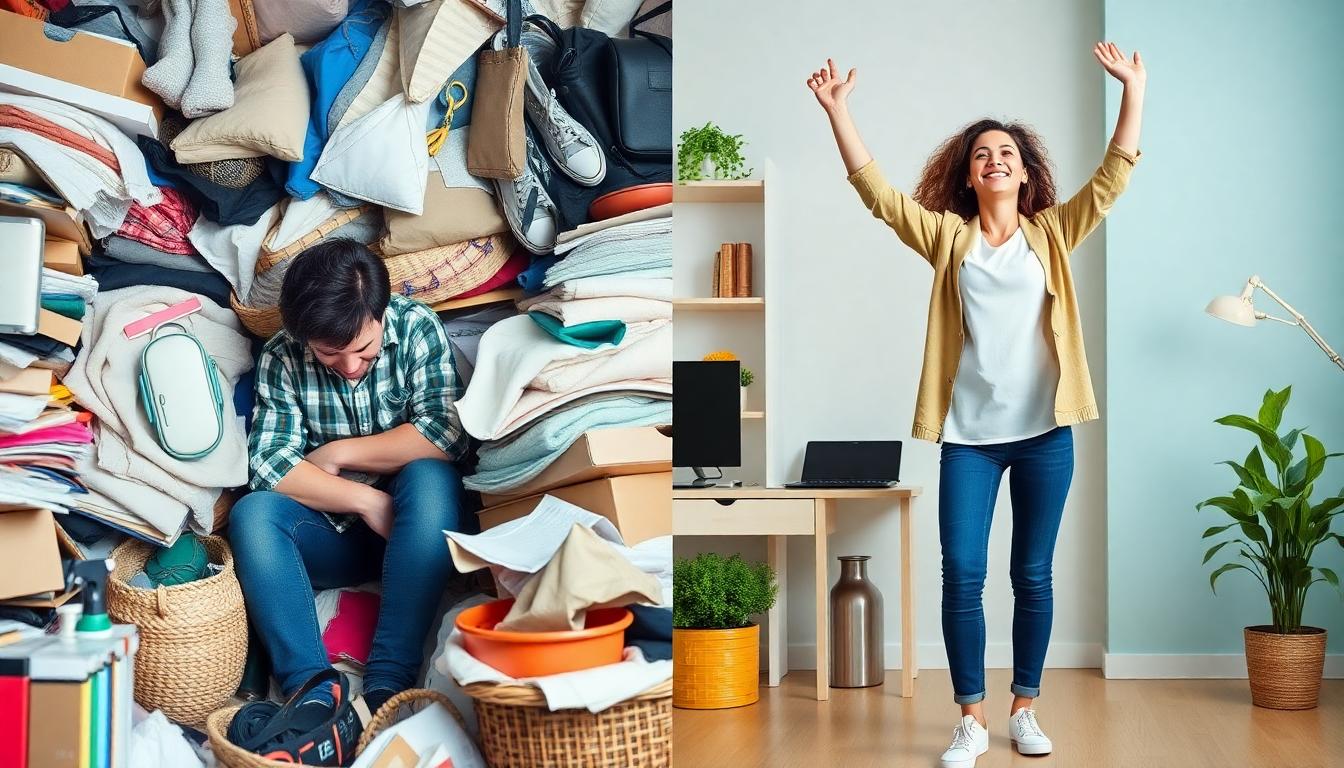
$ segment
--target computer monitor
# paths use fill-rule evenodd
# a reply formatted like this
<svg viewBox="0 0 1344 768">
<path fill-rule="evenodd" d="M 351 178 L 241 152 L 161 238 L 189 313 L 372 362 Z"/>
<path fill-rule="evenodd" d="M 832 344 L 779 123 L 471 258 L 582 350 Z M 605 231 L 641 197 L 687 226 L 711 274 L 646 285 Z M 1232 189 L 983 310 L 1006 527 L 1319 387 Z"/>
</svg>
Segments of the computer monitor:
<svg viewBox="0 0 1344 768">
<path fill-rule="evenodd" d="M 741 459 L 740 363 L 736 361 L 674 361 L 673 430 L 673 465 L 680 467 L 691 467 L 698 478 L 689 487 L 703 487 L 713 485 L 724 476 L 711 477 L 705 472 L 705 468 L 738 467 Z"/>
</svg>

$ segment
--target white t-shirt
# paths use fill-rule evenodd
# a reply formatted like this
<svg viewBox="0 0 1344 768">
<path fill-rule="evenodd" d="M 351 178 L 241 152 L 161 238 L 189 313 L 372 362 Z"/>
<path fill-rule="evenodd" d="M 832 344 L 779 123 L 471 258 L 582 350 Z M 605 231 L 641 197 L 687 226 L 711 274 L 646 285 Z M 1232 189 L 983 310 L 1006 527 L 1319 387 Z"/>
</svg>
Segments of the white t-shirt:
<svg viewBox="0 0 1344 768">
<path fill-rule="evenodd" d="M 1043 434 L 1055 428 L 1054 403 L 1059 377 L 1058 363 L 1048 342 L 1047 297 L 1044 270 L 1020 229 L 998 248 L 989 245 L 977 227 L 975 243 L 962 264 L 959 275 L 965 338 L 942 438 L 945 443 L 984 444 L 1011 442 Z"/>
</svg>

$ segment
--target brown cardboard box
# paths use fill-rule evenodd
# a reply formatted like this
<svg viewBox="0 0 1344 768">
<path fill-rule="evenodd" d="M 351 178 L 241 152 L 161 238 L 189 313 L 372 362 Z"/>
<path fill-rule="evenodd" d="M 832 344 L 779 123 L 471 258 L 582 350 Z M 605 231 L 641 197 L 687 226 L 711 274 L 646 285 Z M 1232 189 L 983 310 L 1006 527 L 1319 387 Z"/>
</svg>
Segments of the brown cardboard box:
<svg viewBox="0 0 1344 768">
<path fill-rule="evenodd" d="M 50 591 L 63 592 L 64 581 L 56 533 L 56 526 L 52 513 L 44 509 L 27 508 L 0 512 L 0 599 L 24 596 Z"/>
<path fill-rule="evenodd" d="M 40 310 L 39 317 L 38 334 L 56 340 L 72 347 L 77 345 L 82 331 L 82 322 L 59 314 L 45 308 Z"/>
<path fill-rule="evenodd" d="M 78 31 L 70 41 L 52 40 L 45 35 L 43 22 L 4 10 L 0 15 L 0 63 L 114 96 L 124 98 L 151 107 L 156 118 L 163 118 L 163 105 L 159 97 L 141 83 L 146 67 L 136 47 Z"/>
<path fill-rule="evenodd" d="M 45 239 L 43 261 L 45 266 L 64 273 L 76 276 L 84 275 L 82 260 L 78 244 L 69 240 L 53 239 Z"/>
<path fill-rule="evenodd" d="M 483 502 L 488 507 L 544 492 L 551 489 L 601 478 L 655 472 L 670 472 L 672 468 L 672 439 L 661 434 L 655 426 L 594 429 L 585 433 L 550 466 L 530 482 L 505 494 L 481 493 Z"/>
<path fill-rule="evenodd" d="M 546 495 L 550 495 L 607 518 L 614 524 L 628 545 L 633 545 L 652 538 L 671 534 L 671 494 L 672 472 L 659 472 L 604 478 L 553 489 L 546 492 L 481 510 L 479 514 L 481 529 L 486 530 L 531 513 Z"/>
<path fill-rule="evenodd" d="M 75 243 L 80 253 L 86 255 L 91 253 L 92 240 L 80 214 L 73 208 L 58 209 L 42 206 L 31 206 L 0 200 L 0 215 L 39 218 L 44 222 L 46 238 L 63 240 Z"/>
</svg>

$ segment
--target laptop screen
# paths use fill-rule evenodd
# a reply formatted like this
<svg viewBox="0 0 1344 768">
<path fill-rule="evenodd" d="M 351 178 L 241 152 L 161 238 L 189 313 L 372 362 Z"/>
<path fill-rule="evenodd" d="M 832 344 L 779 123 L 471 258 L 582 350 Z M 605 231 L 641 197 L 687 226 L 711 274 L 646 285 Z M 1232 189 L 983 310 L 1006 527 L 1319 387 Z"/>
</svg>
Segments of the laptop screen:
<svg viewBox="0 0 1344 768">
<path fill-rule="evenodd" d="M 807 446 L 802 475 L 802 481 L 828 479 L 899 480 L 901 441 L 810 441 Z"/>
</svg>

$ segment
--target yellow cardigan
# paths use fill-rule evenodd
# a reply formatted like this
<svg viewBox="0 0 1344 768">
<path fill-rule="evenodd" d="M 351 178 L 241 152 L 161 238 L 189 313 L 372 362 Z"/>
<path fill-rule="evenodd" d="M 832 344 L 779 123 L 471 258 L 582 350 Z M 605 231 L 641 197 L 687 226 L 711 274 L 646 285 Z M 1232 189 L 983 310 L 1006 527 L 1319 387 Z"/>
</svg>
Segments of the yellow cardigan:
<svg viewBox="0 0 1344 768">
<path fill-rule="evenodd" d="M 886 182 L 874 160 L 847 177 L 872 215 L 886 222 L 905 244 L 927 260 L 935 270 L 928 316 L 926 340 L 912 434 L 917 439 L 940 441 L 964 342 L 964 329 L 958 277 L 961 264 L 972 246 L 979 224 L 977 215 L 967 222 L 953 212 L 931 212 Z M 1084 187 L 1070 199 L 1030 217 L 1020 216 L 1020 225 L 1031 248 L 1043 265 L 1049 302 L 1049 329 L 1061 373 L 1055 399 L 1056 425 L 1070 425 L 1099 418 L 1085 353 L 1079 311 L 1068 256 L 1096 227 L 1125 188 L 1138 157 L 1111 142 L 1099 167 Z"/>
</svg>

